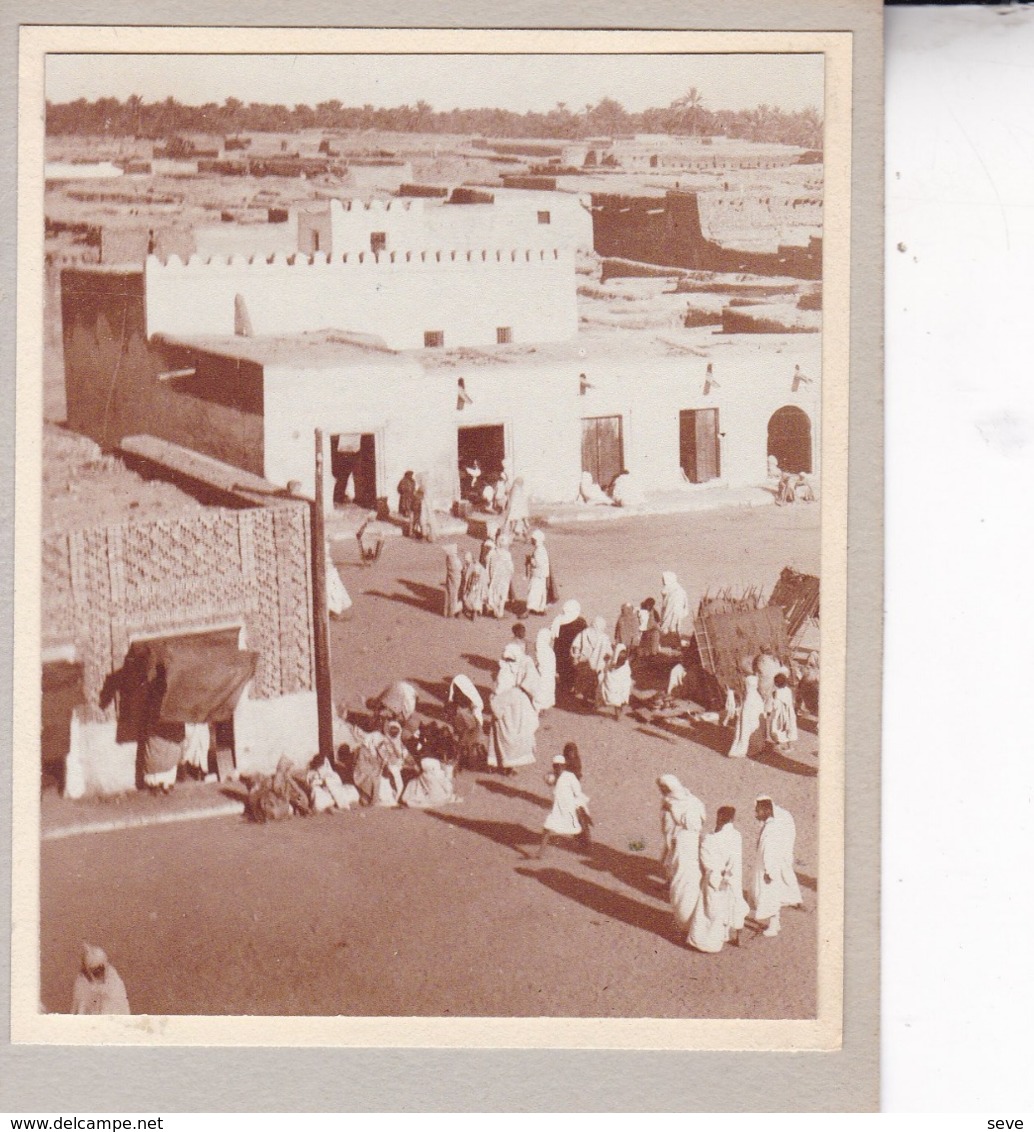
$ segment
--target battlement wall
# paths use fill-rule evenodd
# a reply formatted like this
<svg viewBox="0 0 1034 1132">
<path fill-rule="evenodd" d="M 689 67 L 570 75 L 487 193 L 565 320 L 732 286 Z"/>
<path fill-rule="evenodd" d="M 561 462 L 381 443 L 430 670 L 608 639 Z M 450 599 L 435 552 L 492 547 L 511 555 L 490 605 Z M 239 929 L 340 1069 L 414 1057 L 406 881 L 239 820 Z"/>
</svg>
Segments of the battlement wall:
<svg viewBox="0 0 1034 1132">
<path fill-rule="evenodd" d="M 263 257 L 192 257 L 186 264 L 174 256 L 164 262 L 149 257 L 145 266 L 147 336 L 232 335 L 240 330 L 242 316 L 253 336 L 293 334 L 333 328 L 378 336 L 392 349 L 423 348 L 427 332 L 443 333 L 445 346 L 495 345 L 499 329 L 508 328 L 513 342 L 558 341 L 575 335 L 577 324 L 573 251 L 554 248 L 476 249 L 346 253 L 329 258 L 324 254 Z"/>
<path fill-rule="evenodd" d="M 325 208 L 308 210 L 299 214 L 297 246 L 302 253 L 310 255 L 322 251 L 335 258 L 344 253 L 355 254 L 380 250 L 399 253 L 413 248 L 528 248 L 549 250 L 555 247 L 592 248 L 592 226 L 590 214 L 573 194 L 549 193 L 521 194 L 496 191 L 494 202 L 453 204 L 414 198 L 387 201 L 329 200 Z"/>
</svg>

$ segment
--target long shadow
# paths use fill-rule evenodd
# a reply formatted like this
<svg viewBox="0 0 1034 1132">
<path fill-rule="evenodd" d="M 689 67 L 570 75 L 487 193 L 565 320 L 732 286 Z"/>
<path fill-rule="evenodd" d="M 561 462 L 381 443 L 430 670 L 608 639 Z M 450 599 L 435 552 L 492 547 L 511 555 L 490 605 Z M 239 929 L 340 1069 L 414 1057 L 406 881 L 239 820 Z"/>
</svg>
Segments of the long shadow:
<svg viewBox="0 0 1034 1132">
<path fill-rule="evenodd" d="M 515 870 L 518 874 L 535 880 L 563 897 L 570 899 L 595 912 L 657 936 L 675 945 L 675 930 L 671 914 L 668 910 L 645 904 L 556 868 L 536 868 L 524 866 Z"/>
<path fill-rule="evenodd" d="M 606 872 L 629 887 L 637 890 L 645 895 L 659 898 L 665 890 L 657 884 L 656 879 L 662 875 L 659 863 L 646 855 L 625 853 L 602 843 L 594 842 L 591 854 L 587 855 L 584 864 L 593 871 Z"/>
<path fill-rule="evenodd" d="M 514 822 L 469 819 L 456 815 L 429 810 L 425 811 L 436 819 L 454 827 L 483 836 L 526 857 L 523 847 L 537 845 L 541 838 L 541 833 Z"/>
<path fill-rule="evenodd" d="M 543 809 L 550 809 L 552 804 L 550 800 L 541 796 L 490 778 L 478 778 L 477 785 L 492 793 L 526 801 Z"/>
<path fill-rule="evenodd" d="M 770 748 L 767 748 L 752 757 L 752 761 L 799 776 L 808 777 L 816 777 L 818 773 L 818 768 L 788 757 Z"/>
<path fill-rule="evenodd" d="M 424 602 L 417 598 L 400 593 L 390 594 L 382 591 L 374 590 L 363 590 L 364 596 L 370 596 L 403 604 L 428 613 L 428 608 Z"/>
<path fill-rule="evenodd" d="M 796 875 L 799 882 L 802 887 L 807 888 L 813 891 L 817 892 L 817 879 L 813 877 L 798 872 Z"/>
<path fill-rule="evenodd" d="M 634 716 L 640 723 L 677 738 L 692 741 L 722 755 L 726 754 L 731 742 L 729 732 L 719 726 L 698 721 L 691 722 L 685 719 L 680 720 L 680 725 L 676 726 L 674 719 L 650 714 L 646 712 L 641 712 Z"/>
<path fill-rule="evenodd" d="M 400 579 L 400 583 L 411 591 L 412 595 L 420 601 L 422 607 L 428 611 L 441 615 L 444 607 L 444 592 L 442 588 L 431 586 L 426 584 L 405 579 Z"/>
<path fill-rule="evenodd" d="M 490 658 L 476 654 L 466 653 L 462 653 L 461 656 L 471 667 L 485 671 L 494 673 L 498 666 L 498 662 Z"/>
<path fill-rule="evenodd" d="M 640 725 L 635 728 L 637 732 L 652 738 L 660 739 L 671 744 L 675 742 L 674 738 L 669 734 L 652 730 L 647 726 Z"/>
</svg>

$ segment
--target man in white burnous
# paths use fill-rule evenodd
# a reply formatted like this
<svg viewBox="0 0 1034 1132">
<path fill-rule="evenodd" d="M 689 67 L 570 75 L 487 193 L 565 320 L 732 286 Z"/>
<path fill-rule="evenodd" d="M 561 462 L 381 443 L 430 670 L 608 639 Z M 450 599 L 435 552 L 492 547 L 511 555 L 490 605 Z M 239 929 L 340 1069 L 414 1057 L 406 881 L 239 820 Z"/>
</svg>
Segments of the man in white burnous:
<svg viewBox="0 0 1034 1132">
<path fill-rule="evenodd" d="M 794 868 L 794 852 L 796 833 L 795 822 L 789 812 L 774 804 L 769 796 L 759 796 L 756 800 L 755 815 L 761 826 L 757 850 L 753 886 L 754 920 L 765 925 L 763 936 L 776 937 L 781 930 L 780 915 L 781 909 L 786 906 L 799 907 L 803 901 Z"/>
</svg>

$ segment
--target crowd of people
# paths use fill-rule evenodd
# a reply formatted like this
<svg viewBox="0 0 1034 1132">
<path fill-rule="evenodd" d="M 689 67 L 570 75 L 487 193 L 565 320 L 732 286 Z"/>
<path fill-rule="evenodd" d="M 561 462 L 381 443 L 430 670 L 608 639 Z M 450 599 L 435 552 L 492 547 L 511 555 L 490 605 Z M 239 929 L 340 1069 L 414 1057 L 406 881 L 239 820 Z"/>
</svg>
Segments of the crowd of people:
<svg viewBox="0 0 1034 1132">
<path fill-rule="evenodd" d="M 247 813 L 260 822 L 346 810 L 354 806 L 425 809 L 457 802 L 456 783 L 463 770 L 484 769 L 510 777 L 537 762 L 536 740 L 543 714 L 557 708 L 610 715 L 616 720 L 636 704 L 694 700 L 700 655 L 693 650 L 691 602 L 675 571 L 662 571 L 656 596 L 623 602 L 611 630 L 605 615 L 588 616 L 578 598 L 561 599 L 544 532 L 532 528 L 524 483 L 505 466 L 491 486 L 483 485 L 483 502 L 499 519 L 488 530 L 479 550 L 461 554 L 457 543 L 444 543 L 445 565 L 442 614 L 447 618 L 513 620 L 488 689 L 478 689 L 472 674 L 457 672 L 450 681 L 441 723 L 422 717 L 416 689 L 404 679 L 390 684 L 358 713 L 338 704 L 334 722 L 334 755 L 298 768 L 284 757 L 274 772 L 248 781 Z M 660 865 L 679 939 L 697 952 L 718 953 L 727 943 L 738 945 L 746 925 L 769 938 L 781 932 L 781 909 L 802 904 L 794 865 L 795 824 L 791 815 L 765 795 L 758 796 L 754 812 L 760 827 L 752 879 L 744 892 L 742 836 L 733 806 L 719 805 L 711 829 L 705 804 L 670 773 L 660 777 L 662 849 Z M 817 714 L 818 656 L 813 653 L 799 669 L 765 649 L 741 660 L 738 686 L 725 688 L 721 723 L 730 731 L 729 758 L 756 758 L 767 749 L 788 753 L 797 740 L 797 709 Z M 568 741 L 552 759 L 546 779 L 553 796 L 535 856 L 541 858 L 553 840 L 570 839 L 583 854 L 593 852 L 592 824 L 578 745 Z M 101 949 L 86 945 L 73 996 L 72 1013 L 128 1013 L 125 986 Z M 411 536 L 433 542 L 438 534 L 424 479 L 408 471 L 398 486 L 400 512 Z M 347 615 L 352 603 L 328 555 L 328 600 L 333 614 Z M 635 483 L 609 497 L 587 478 L 580 493 L 586 503 L 633 501 Z M 659 694 L 636 688 L 640 673 L 655 681 L 659 670 L 668 676 Z M 553 605 L 555 615 L 529 635 L 529 618 L 545 618 Z M 369 553 L 360 536 L 364 562 L 376 560 L 379 547 Z M 482 473 L 471 467 L 469 488 L 476 490 Z"/>
</svg>

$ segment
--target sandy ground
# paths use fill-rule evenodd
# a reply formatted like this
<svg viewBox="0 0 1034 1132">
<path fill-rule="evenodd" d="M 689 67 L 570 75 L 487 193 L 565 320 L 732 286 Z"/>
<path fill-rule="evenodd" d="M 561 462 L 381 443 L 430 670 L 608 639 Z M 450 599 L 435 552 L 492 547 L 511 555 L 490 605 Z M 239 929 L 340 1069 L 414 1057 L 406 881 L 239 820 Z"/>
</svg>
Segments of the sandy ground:
<svg viewBox="0 0 1034 1132">
<path fill-rule="evenodd" d="M 691 733 L 557 710 L 545 714 L 538 736 L 539 762 L 510 779 L 468 772 L 458 782 L 463 801 L 432 813 L 366 810 L 260 827 L 235 817 L 70 838 L 42 845 L 42 1002 L 52 1011 L 66 1008 L 81 939 L 103 943 L 126 981 L 135 1013 L 560 1015 L 731 1017 L 807 1017 L 815 1010 L 817 739 L 805 730 L 792 757 L 750 762 L 722 758 L 730 735 L 705 727 Z M 706 802 L 711 820 L 718 804 L 734 804 L 745 843 L 745 877 L 751 876 L 757 832 L 752 803 L 758 791 L 769 792 L 798 819 L 797 863 L 806 910 L 785 912 L 783 934 L 714 956 L 692 954 L 677 943 L 655 867 L 660 841 L 656 776 L 672 770 Z M 695 599 L 708 585 L 753 583 L 771 586 L 783 565 L 818 570 L 818 511 L 814 508 L 763 509 L 629 520 L 548 535 L 564 597 L 578 596 L 589 614 L 604 613 L 611 625 L 622 601 L 657 592 L 660 569 L 677 568 Z M 485 688 L 512 622 L 446 622 L 440 615 L 441 548 L 394 539 L 374 567 L 359 567 L 353 543 L 338 544 L 334 554 L 356 603 L 352 622 L 331 624 L 335 695 L 358 700 L 401 676 L 415 681 L 426 716 L 436 716 L 448 678 L 462 670 Z M 540 864 L 522 854 L 536 842 L 550 801 L 544 777 L 551 756 L 572 738 L 583 752 L 597 844 L 588 856 L 557 844 Z"/>
</svg>

